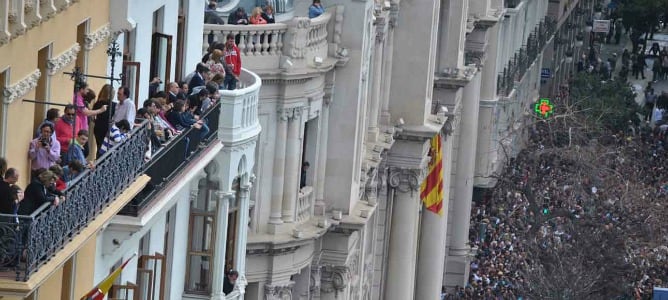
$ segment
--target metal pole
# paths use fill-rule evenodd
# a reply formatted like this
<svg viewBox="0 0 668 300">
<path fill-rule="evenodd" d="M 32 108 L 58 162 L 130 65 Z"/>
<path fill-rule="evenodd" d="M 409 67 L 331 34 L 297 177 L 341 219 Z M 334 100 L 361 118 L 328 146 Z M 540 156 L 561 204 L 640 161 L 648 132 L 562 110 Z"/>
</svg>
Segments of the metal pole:
<svg viewBox="0 0 668 300">
<path fill-rule="evenodd" d="M 111 42 L 106 52 L 110 59 L 111 74 L 110 75 L 110 83 L 111 89 L 113 92 L 114 84 L 114 80 L 121 80 L 120 78 L 118 79 L 114 78 L 114 73 L 116 60 L 116 56 L 122 55 L 120 48 L 117 41 L 118 34 L 114 34 Z M 110 95 L 108 106 L 110 110 L 108 116 L 108 123 L 111 125 L 113 121 L 113 115 L 115 111 L 113 104 L 113 95 Z"/>
</svg>

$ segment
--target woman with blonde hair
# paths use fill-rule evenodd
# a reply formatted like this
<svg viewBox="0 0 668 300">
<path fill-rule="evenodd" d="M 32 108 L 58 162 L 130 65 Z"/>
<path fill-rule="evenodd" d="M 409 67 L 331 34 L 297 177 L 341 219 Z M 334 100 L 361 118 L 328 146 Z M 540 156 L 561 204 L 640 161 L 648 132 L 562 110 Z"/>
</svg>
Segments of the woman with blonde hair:
<svg viewBox="0 0 668 300">
<path fill-rule="evenodd" d="M 249 22 L 254 25 L 268 24 L 267 23 L 267 22 L 262 16 L 262 14 L 263 12 L 261 7 L 255 7 L 252 12 L 252 14 L 250 18 L 249 17 Z"/>
<path fill-rule="evenodd" d="M 224 77 L 225 75 L 225 69 L 222 59 L 223 61 L 223 55 L 224 55 L 223 51 L 222 51 L 218 49 L 214 49 L 209 59 L 206 64 L 210 71 L 212 77 L 218 74 L 219 74 Z"/>
<path fill-rule="evenodd" d="M 93 129 L 95 140 L 98 150 L 102 144 L 105 137 L 109 131 L 110 116 L 113 116 L 116 107 L 114 102 L 112 101 L 115 94 L 113 87 L 109 84 L 105 84 L 100 90 L 98 94 L 97 100 L 94 104 L 93 109 L 107 105 L 109 109 L 95 117 Z"/>
</svg>

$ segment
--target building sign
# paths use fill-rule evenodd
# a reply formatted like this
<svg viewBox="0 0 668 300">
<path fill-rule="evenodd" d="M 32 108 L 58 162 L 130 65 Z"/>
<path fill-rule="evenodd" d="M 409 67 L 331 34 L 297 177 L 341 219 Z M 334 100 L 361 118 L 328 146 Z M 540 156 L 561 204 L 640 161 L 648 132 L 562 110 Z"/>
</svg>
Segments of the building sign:
<svg viewBox="0 0 668 300">
<path fill-rule="evenodd" d="M 593 23 L 593 29 L 592 31 L 596 33 L 608 33 L 610 29 L 610 20 L 594 20 Z"/>
<path fill-rule="evenodd" d="M 551 78 L 551 69 L 549 68 L 542 68 L 541 71 L 541 78 L 543 79 L 547 79 Z"/>
</svg>

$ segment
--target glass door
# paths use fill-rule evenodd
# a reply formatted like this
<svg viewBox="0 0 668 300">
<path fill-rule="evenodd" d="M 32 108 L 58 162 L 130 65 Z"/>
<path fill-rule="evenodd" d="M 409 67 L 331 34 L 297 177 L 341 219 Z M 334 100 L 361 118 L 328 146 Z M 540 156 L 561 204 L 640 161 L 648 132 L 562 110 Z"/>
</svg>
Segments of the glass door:
<svg viewBox="0 0 668 300">
<path fill-rule="evenodd" d="M 172 36 L 156 32 L 153 34 L 152 41 L 151 59 L 150 80 L 156 77 L 160 78 L 162 82 L 159 90 L 164 90 L 164 84 L 170 82 L 171 75 L 172 45 Z"/>
</svg>

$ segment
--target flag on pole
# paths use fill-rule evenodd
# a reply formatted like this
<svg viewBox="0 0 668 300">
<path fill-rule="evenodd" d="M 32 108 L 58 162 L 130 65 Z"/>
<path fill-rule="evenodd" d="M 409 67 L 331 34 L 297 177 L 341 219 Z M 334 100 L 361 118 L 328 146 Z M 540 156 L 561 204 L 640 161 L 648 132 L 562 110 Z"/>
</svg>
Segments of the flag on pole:
<svg viewBox="0 0 668 300">
<path fill-rule="evenodd" d="M 430 151 L 431 161 L 430 161 L 427 175 L 420 188 L 420 197 L 426 208 L 431 211 L 440 215 L 443 215 L 443 184 L 442 163 L 441 134 L 437 134 L 432 138 Z"/>
<path fill-rule="evenodd" d="M 126 260 L 121 266 L 116 269 L 104 279 L 95 287 L 79 300 L 103 300 L 106 295 L 109 291 L 117 278 L 119 277 L 121 273 L 124 268 L 132 258 L 133 258 L 137 255 L 136 253 Z"/>
</svg>

